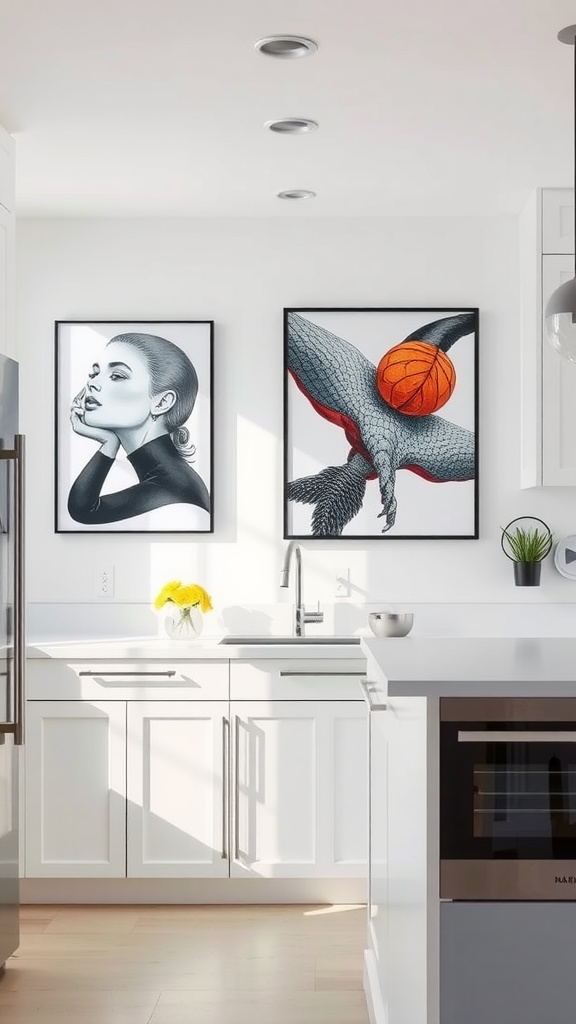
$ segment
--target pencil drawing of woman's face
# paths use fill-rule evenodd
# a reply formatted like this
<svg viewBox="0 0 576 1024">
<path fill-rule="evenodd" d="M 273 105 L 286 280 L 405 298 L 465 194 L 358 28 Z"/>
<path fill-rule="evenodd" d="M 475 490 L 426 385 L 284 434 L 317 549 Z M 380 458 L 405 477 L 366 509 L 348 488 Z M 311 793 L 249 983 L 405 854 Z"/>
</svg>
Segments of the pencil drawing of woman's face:
<svg viewBox="0 0 576 1024">
<path fill-rule="evenodd" d="M 99 362 L 95 362 L 89 371 L 84 402 L 84 421 L 87 425 L 106 428 L 111 430 L 137 427 L 145 423 L 151 414 L 152 400 L 150 393 L 150 378 L 146 359 L 133 346 L 119 342 L 111 342 L 106 347 Z"/>
</svg>

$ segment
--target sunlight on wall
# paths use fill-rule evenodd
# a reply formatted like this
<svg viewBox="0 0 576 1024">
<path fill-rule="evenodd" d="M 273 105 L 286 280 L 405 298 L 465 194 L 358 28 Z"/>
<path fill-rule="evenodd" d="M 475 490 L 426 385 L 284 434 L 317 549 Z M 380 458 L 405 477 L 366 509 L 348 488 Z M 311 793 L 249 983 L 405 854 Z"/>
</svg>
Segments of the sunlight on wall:
<svg viewBox="0 0 576 1024">
<path fill-rule="evenodd" d="M 206 549 L 201 543 L 195 543 L 192 534 L 190 540 L 183 540 L 181 534 L 176 541 L 154 541 L 149 544 L 149 592 L 146 596 L 153 601 L 160 589 L 170 580 L 180 580 L 184 583 L 197 582 L 209 590 Z"/>
</svg>

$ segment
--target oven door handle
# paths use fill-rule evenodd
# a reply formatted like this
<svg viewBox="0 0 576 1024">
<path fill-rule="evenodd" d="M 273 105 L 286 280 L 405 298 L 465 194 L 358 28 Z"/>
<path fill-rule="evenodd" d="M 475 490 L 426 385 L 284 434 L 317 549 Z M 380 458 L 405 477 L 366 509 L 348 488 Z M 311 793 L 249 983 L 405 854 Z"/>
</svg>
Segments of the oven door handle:
<svg viewBox="0 0 576 1024">
<path fill-rule="evenodd" d="M 576 743 L 576 731 L 540 731 L 536 730 L 524 731 L 506 731 L 478 730 L 472 731 L 458 730 L 458 742 L 467 742 L 472 743 L 483 742 L 506 743 L 542 743 L 546 742 L 567 743 Z"/>
</svg>

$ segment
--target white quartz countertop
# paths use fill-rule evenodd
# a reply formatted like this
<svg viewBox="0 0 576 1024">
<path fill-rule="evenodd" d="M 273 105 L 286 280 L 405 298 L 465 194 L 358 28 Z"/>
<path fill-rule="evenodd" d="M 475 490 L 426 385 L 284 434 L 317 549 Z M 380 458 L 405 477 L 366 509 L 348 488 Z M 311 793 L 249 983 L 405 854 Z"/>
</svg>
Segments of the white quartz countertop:
<svg viewBox="0 0 576 1024">
<path fill-rule="evenodd" d="M 27 648 L 28 658 L 73 659 L 98 659 L 113 661 L 125 659 L 166 661 L 259 659 L 304 660 L 365 659 L 359 643 L 308 643 L 302 644 L 286 643 L 279 636 L 277 642 L 261 644 L 248 642 L 248 638 L 240 644 L 221 644 L 221 637 L 205 637 L 189 642 L 164 638 L 135 637 L 110 640 L 95 640 L 77 639 L 73 641 L 58 641 L 30 643 Z"/>
<path fill-rule="evenodd" d="M 382 694 L 413 696 L 576 696 L 576 638 L 449 638 L 409 637 L 401 638 L 361 638 L 361 648 L 367 659 L 367 680 L 378 685 Z"/>
</svg>

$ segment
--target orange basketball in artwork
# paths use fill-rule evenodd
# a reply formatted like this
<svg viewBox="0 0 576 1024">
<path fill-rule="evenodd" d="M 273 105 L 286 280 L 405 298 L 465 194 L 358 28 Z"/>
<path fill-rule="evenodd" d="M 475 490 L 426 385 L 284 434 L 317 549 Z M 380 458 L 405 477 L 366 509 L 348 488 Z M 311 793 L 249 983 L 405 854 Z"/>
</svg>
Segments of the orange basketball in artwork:
<svg viewBox="0 0 576 1024">
<path fill-rule="evenodd" d="M 422 416 L 433 413 L 442 407 L 449 399 L 454 389 L 456 381 L 455 367 L 449 357 L 440 348 L 425 342 L 416 340 L 401 343 L 388 351 L 379 362 L 376 373 L 377 386 L 382 397 L 392 408 L 407 415 Z"/>
</svg>

